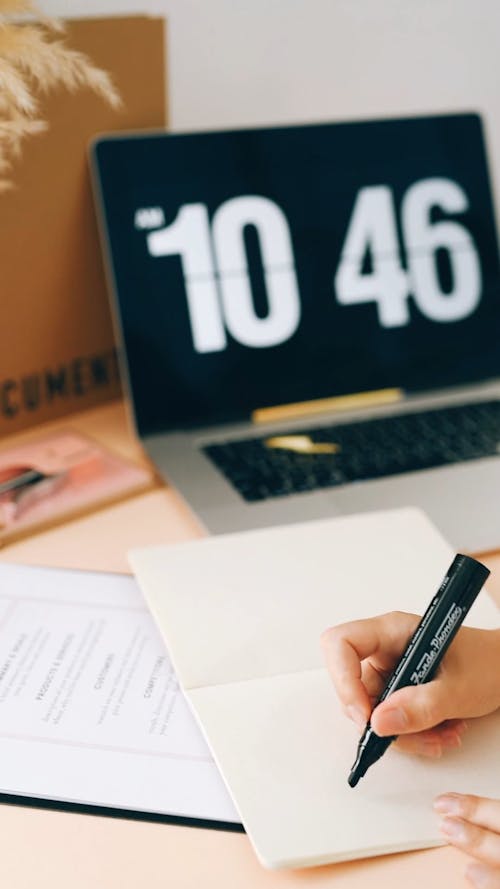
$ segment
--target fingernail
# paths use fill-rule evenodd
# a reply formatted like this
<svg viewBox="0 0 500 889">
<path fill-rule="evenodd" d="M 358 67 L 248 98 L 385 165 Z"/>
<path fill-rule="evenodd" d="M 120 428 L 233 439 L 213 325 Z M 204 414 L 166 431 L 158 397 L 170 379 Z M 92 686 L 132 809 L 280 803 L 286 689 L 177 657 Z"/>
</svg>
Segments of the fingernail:
<svg viewBox="0 0 500 889">
<path fill-rule="evenodd" d="M 422 754 L 428 757 L 435 758 L 440 758 L 442 754 L 442 746 L 440 742 L 431 740 L 426 740 L 422 742 L 422 746 L 421 750 Z"/>
<path fill-rule="evenodd" d="M 466 875 L 467 877 L 477 889 L 486 889 L 491 884 L 492 870 L 488 866 L 478 863 L 470 863 L 466 869 Z"/>
<path fill-rule="evenodd" d="M 408 725 L 408 720 L 405 711 L 400 708 L 389 708 L 384 711 L 383 716 L 384 734 L 398 734 L 404 731 Z"/>
<path fill-rule="evenodd" d="M 347 708 L 347 712 L 349 716 L 355 723 L 359 728 L 363 730 L 366 725 L 366 720 L 363 714 L 360 709 L 353 705 L 349 705 Z"/>
<path fill-rule="evenodd" d="M 459 815 L 461 812 L 461 797 L 458 795 L 442 795 L 436 798 L 433 804 L 434 810 L 442 814 L 453 815 Z"/>
<path fill-rule="evenodd" d="M 462 740 L 460 734 L 454 730 L 450 730 L 450 731 L 442 733 L 440 739 L 442 744 L 443 744 L 448 748 L 458 748 L 462 746 Z"/>
<path fill-rule="evenodd" d="M 439 826 L 440 831 L 447 837 L 456 841 L 459 842 L 465 843 L 467 838 L 467 830 L 464 823 L 454 818 L 444 818 Z"/>
</svg>

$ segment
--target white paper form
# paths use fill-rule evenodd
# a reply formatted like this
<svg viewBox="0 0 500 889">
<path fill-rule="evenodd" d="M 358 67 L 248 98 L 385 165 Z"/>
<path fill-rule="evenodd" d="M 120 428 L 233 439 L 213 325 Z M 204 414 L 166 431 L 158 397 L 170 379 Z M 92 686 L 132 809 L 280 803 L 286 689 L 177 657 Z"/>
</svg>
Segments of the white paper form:
<svg viewBox="0 0 500 889">
<path fill-rule="evenodd" d="M 104 807 L 238 823 L 240 819 L 180 689 L 164 644 L 133 578 L 113 574 L 56 570 L 4 564 L 0 566 L 0 793 Z"/>
</svg>

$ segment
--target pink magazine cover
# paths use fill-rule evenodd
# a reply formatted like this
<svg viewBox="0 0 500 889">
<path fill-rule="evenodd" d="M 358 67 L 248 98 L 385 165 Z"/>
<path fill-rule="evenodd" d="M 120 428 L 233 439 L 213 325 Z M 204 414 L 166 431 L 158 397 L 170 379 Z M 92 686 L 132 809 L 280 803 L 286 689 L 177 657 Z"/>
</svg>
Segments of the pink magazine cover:
<svg viewBox="0 0 500 889">
<path fill-rule="evenodd" d="M 33 440 L 24 445 L 0 451 L 0 546 L 26 535 L 89 512 L 151 488 L 154 483 L 154 471 L 125 460 L 115 455 L 98 443 L 70 429 Z"/>
</svg>

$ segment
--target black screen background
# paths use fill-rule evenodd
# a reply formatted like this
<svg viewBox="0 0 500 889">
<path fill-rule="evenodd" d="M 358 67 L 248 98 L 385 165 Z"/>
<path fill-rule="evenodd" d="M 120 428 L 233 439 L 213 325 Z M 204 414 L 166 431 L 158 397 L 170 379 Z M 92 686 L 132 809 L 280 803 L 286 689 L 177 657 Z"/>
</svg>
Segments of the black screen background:
<svg viewBox="0 0 500 889">
<path fill-rule="evenodd" d="M 99 140 L 94 150 L 128 368 L 138 427 L 142 434 L 246 418 L 254 408 L 389 387 L 415 392 L 500 376 L 500 280 L 497 243 L 480 119 L 474 114 L 207 133 L 112 137 Z M 193 348 L 180 258 L 148 255 L 146 233 L 133 227 L 137 208 L 163 207 L 166 225 L 172 224 L 182 204 L 203 202 L 211 217 L 222 202 L 240 195 L 263 195 L 276 202 L 286 215 L 291 232 L 302 310 L 299 328 L 285 344 L 268 348 L 247 348 L 230 338 L 225 351 L 199 355 Z M 408 187 L 420 179 L 441 176 L 454 180 L 463 188 L 470 202 L 467 212 L 452 216 L 472 233 L 480 258 L 484 294 L 475 313 L 463 321 L 440 323 L 426 319 L 409 296 L 410 324 L 387 330 L 379 325 L 376 302 L 342 307 L 334 298 L 333 280 L 358 189 L 374 184 L 392 187 L 399 225 L 401 200 Z M 250 228 L 245 239 L 257 314 L 266 312 L 258 244 Z"/>
</svg>

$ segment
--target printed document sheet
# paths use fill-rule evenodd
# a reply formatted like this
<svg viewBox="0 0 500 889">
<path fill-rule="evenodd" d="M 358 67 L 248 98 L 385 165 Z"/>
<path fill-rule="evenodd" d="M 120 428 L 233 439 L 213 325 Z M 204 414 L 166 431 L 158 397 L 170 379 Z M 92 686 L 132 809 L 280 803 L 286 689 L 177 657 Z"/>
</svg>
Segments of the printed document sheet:
<svg viewBox="0 0 500 889">
<path fill-rule="evenodd" d="M 112 574 L 44 569 L 4 564 L 0 568 L 0 793 L 185 817 L 231 822 L 240 820 L 201 733 L 180 690 L 164 644 L 132 578 Z"/>
</svg>

